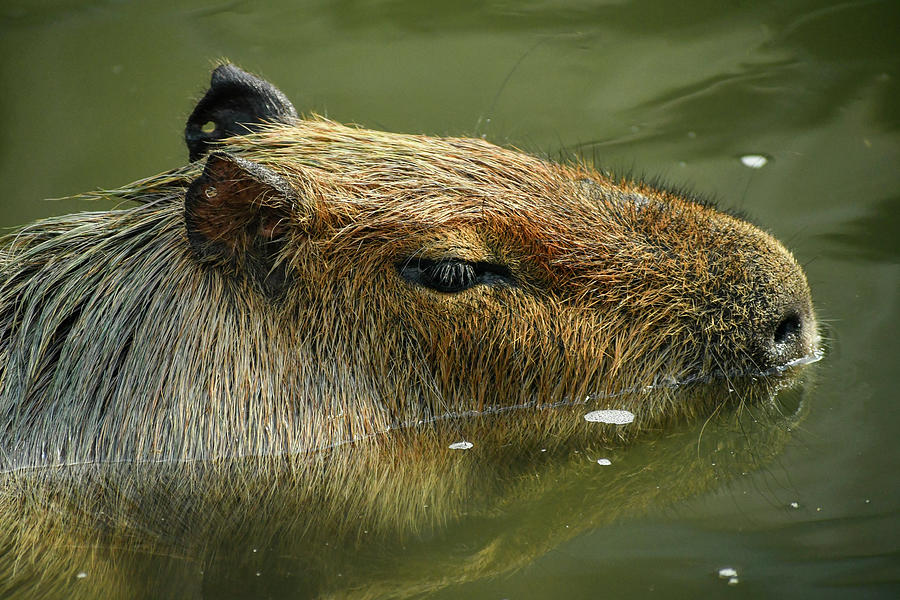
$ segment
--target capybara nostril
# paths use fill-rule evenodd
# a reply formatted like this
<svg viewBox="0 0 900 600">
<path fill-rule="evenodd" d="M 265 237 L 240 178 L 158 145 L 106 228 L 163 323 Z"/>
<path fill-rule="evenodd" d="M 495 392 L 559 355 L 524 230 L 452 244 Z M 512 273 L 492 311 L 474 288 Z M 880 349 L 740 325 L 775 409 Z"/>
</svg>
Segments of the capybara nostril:
<svg viewBox="0 0 900 600">
<path fill-rule="evenodd" d="M 779 308 L 777 303 L 769 313 L 775 317 L 764 323 L 758 332 L 757 346 L 761 351 L 758 364 L 764 369 L 777 369 L 814 354 L 817 338 L 815 330 L 816 326 L 811 306 L 805 297 L 790 299 Z"/>
<path fill-rule="evenodd" d="M 766 357 L 765 364 L 767 368 L 778 368 L 809 355 L 813 352 L 811 335 L 804 331 L 805 324 L 812 319 L 804 319 L 802 312 L 793 307 L 783 311 L 774 324 L 774 328 L 769 326 L 763 334 L 764 338 L 762 342 Z"/>
<path fill-rule="evenodd" d="M 781 345 L 788 344 L 799 337 L 802 327 L 802 319 L 799 313 L 795 310 L 789 310 L 782 318 L 776 326 L 773 337 L 773 340 L 776 345 Z"/>
</svg>

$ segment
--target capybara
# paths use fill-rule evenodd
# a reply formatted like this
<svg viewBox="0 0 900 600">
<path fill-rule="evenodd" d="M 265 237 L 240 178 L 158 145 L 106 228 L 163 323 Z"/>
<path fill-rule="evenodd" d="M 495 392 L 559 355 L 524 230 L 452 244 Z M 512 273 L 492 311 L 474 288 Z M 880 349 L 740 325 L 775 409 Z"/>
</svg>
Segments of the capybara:
<svg viewBox="0 0 900 600">
<path fill-rule="evenodd" d="M 476 139 L 383 133 L 314 117 L 302 120 L 286 97 L 270 84 L 227 63 L 214 70 L 210 87 L 189 118 L 185 133 L 191 164 L 97 196 L 138 202 L 135 207 L 45 219 L 7 236 L 0 252 L 0 461 L 5 469 L 64 464 L 298 454 L 452 416 L 567 403 L 634 412 L 638 431 L 709 409 L 702 402 L 673 403 L 627 391 L 775 372 L 815 353 L 818 336 L 810 295 L 803 271 L 784 247 L 760 229 L 702 202 L 636 181 L 613 179 L 585 165 L 555 163 Z"/>
</svg>

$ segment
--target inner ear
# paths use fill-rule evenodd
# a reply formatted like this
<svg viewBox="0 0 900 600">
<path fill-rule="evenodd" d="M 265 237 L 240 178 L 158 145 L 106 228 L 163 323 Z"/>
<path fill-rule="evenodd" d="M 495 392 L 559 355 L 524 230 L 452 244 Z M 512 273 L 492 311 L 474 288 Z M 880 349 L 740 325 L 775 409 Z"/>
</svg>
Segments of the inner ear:
<svg viewBox="0 0 900 600">
<path fill-rule="evenodd" d="M 194 109 L 187 122 L 185 130 L 185 138 L 191 162 L 197 160 L 207 153 L 212 142 L 236 135 L 246 134 L 265 122 L 287 123 L 297 118 L 296 109 L 284 94 L 270 83 L 231 64 L 223 64 L 212 72 L 210 88 Z"/>
<path fill-rule="evenodd" d="M 285 268 L 279 258 L 289 232 L 293 207 L 297 206 L 296 195 L 288 182 L 277 174 L 256 163 L 224 153 L 213 153 L 207 159 L 203 173 L 188 188 L 185 198 L 185 225 L 188 239 L 195 256 L 201 261 L 244 271 L 270 292 L 274 282 L 282 286 L 287 280 L 286 273 L 275 272 Z"/>
<path fill-rule="evenodd" d="M 271 209 L 267 207 L 261 207 L 259 217 L 259 223 L 258 234 L 262 240 L 270 240 L 282 237 L 287 231 L 287 224 L 284 216 L 280 211 Z"/>
</svg>

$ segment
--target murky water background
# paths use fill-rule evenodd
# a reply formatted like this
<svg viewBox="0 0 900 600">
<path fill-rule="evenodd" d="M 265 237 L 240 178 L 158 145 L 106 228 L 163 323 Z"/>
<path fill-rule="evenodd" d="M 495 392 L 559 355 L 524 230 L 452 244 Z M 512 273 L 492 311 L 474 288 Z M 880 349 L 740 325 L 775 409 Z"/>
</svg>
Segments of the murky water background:
<svg viewBox="0 0 900 600">
<path fill-rule="evenodd" d="M 523 539 L 517 568 L 485 576 L 445 578 L 442 585 L 410 587 L 438 598 L 643 598 L 652 592 L 663 597 L 895 597 L 900 591 L 897 373 L 900 330 L 900 11 L 896 2 L 793 2 L 789 3 L 641 2 L 306 2 L 33 2 L 6 0 L 0 6 L 0 181 L 0 226 L 8 227 L 65 212 L 110 208 L 84 202 L 41 200 L 124 183 L 185 163 L 182 128 L 216 58 L 226 57 L 278 84 L 300 110 L 390 131 L 479 136 L 552 156 L 584 154 L 610 170 L 650 176 L 718 198 L 722 205 L 740 210 L 788 244 L 806 267 L 829 348 L 803 395 L 807 416 L 774 462 L 693 498 L 655 504 L 597 527 L 591 515 L 557 512 L 574 504 L 543 502 L 515 517 L 585 529 L 538 552 Z M 307 597 L 309 588 L 265 570 L 285 558 L 190 589 L 210 597 Z M 376 568 L 378 586 L 359 578 L 343 597 L 392 597 L 391 580 L 413 581 L 399 548 L 385 544 Z M 463 519 L 440 542 L 466 545 L 484 523 Z M 721 567 L 737 568 L 740 582 L 731 587 L 716 574 Z M 154 577 L 150 558 L 135 590 Z M 654 453 L 638 447 L 632 455 L 658 461 Z M 89 572 L 71 585 L 92 585 Z M 347 548 L 344 562 L 354 564 L 354 549 Z M 765 156 L 763 166 L 740 158 Z M 234 552 L 250 552 L 235 539 Z"/>
</svg>

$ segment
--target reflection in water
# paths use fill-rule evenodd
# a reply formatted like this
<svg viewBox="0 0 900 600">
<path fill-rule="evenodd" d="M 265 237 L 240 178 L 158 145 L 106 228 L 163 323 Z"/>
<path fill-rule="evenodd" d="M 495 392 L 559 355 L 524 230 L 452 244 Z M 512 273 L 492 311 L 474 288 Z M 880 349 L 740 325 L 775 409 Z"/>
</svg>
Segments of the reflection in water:
<svg viewBox="0 0 900 600">
<path fill-rule="evenodd" d="M 512 570 L 526 565 L 577 534 L 619 518 L 705 491 L 767 463 L 781 450 L 803 413 L 802 391 L 796 386 L 773 399 L 777 389 L 794 383 L 791 377 L 771 377 L 760 381 L 652 391 L 666 404 L 684 402 L 715 406 L 713 418 L 668 425 L 661 431 L 623 433 L 630 425 L 586 421 L 584 405 L 511 412 L 437 422 L 426 428 L 400 430 L 362 443 L 291 458 L 249 458 L 199 463 L 155 463 L 81 466 L 7 473 L 0 508 L 0 594 L 4 597 L 114 598 L 157 597 L 239 597 L 261 594 L 283 597 L 367 598 L 408 597 Z M 473 446 L 466 453 L 450 449 L 447 440 L 472 440 Z"/>
<path fill-rule="evenodd" d="M 831 252 L 833 256 L 844 259 L 852 257 L 873 262 L 900 264 L 900 238 L 897 234 L 900 223 L 900 195 L 883 200 L 871 206 L 868 214 L 851 221 L 842 227 L 842 231 L 821 235 L 826 239 L 837 244 L 839 248 Z"/>
</svg>

